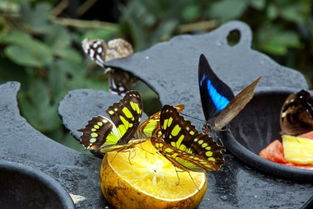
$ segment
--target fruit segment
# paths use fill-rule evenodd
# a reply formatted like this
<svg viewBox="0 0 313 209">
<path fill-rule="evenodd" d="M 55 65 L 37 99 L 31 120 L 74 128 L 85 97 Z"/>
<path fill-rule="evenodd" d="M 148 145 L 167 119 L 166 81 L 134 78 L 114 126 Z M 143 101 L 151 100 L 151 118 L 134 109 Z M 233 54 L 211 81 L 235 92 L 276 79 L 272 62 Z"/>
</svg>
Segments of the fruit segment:
<svg viewBox="0 0 313 209">
<path fill-rule="evenodd" d="M 284 155 L 287 161 L 290 162 L 303 165 L 308 165 L 313 164 L 313 140 L 311 139 L 287 135 L 283 135 L 282 137 L 283 139 Z"/>
<path fill-rule="evenodd" d="M 115 151 L 107 153 L 103 160 L 100 175 L 101 189 L 107 201 L 111 203 L 116 208 L 127 208 L 131 209 L 148 208 L 154 208 L 158 209 L 165 208 L 196 208 L 199 204 L 205 193 L 207 186 L 207 182 L 205 173 L 199 172 L 191 172 L 181 171 L 173 166 L 171 162 L 166 159 L 163 155 L 159 154 L 149 140 L 137 145 L 133 148 L 126 151 L 120 152 Z"/>
</svg>

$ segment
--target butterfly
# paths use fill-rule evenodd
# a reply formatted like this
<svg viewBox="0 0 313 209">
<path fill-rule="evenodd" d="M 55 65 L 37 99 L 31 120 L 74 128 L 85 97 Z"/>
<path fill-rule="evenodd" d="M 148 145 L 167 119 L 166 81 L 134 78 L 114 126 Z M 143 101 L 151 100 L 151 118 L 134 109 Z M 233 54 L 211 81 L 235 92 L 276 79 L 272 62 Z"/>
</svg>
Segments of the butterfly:
<svg viewBox="0 0 313 209">
<path fill-rule="evenodd" d="M 105 62 L 115 59 L 121 58 L 129 56 L 133 54 L 133 50 L 131 45 L 126 41 L 122 39 L 114 39 L 110 41 L 106 44 L 103 40 L 97 39 L 84 39 L 82 42 L 82 46 L 84 50 L 85 54 L 86 54 L 90 57 L 92 61 L 96 62 L 101 67 L 105 68 Z M 105 73 L 108 73 L 109 87 L 110 91 L 119 95 L 124 95 L 129 90 L 131 86 L 139 80 L 131 74 L 125 71 L 118 69 L 110 68 L 106 68 Z"/>
<path fill-rule="evenodd" d="M 160 132 L 159 136 L 151 136 L 151 142 L 158 151 L 165 157 L 176 167 L 184 171 L 194 171 L 198 172 L 209 171 L 215 171 L 220 169 L 224 162 L 224 160 L 222 152 L 223 148 L 216 144 L 211 137 L 203 133 L 199 133 L 190 121 L 185 120 L 173 106 L 164 105 L 160 114 Z"/>
<path fill-rule="evenodd" d="M 125 96 L 118 102 L 110 106 L 106 111 L 110 118 L 105 117 L 100 115 L 92 118 L 84 128 L 77 130 L 84 133 L 83 134 L 80 139 L 81 143 L 85 146 L 86 149 L 93 150 L 99 154 L 115 150 L 120 151 L 128 149 L 154 135 L 157 135 L 159 128 L 159 119 L 160 113 L 158 112 L 154 114 L 142 123 L 140 125 L 140 121 L 142 116 L 142 100 L 140 94 L 136 91 L 132 90 L 127 92 Z M 184 105 L 177 105 L 176 107 L 178 111 L 182 111 L 184 109 Z"/>
<path fill-rule="evenodd" d="M 313 99 L 308 91 L 302 90 L 301 91 L 289 95 L 283 104 L 280 113 L 280 122 L 281 130 L 282 134 L 297 135 L 301 134 L 306 132 L 313 131 Z"/>
<path fill-rule="evenodd" d="M 110 118 L 105 117 L 100 115 L 92 118 L 84 128 L 77 130 L 84 133 L 83 134 L 80 139 L 81 144 L 82 144 L 87 148 L 85 149 L 93 150 L 98 153 L 103 153 L 114 150 L 120 150 L 130 148 L 133 144 L 127 145 L 132 138 L 137 129 L 141 119 L 142 113 L 142 102 L 140 94 L 136 91 L 128 91 L 124 97 L 118 102 L 110 106 L 106 111 Z"/>
<path fill-rule="evenodd" d="M 228 124 L 233 118 L 237 116 L 240 112 L 254 96 L 254 91 L 258 83 L 261 78 L 258 78 L 246 87 L 238 94 L 235 96 L 230 87 L 220 79 L 218 77 L 213 71 L 204 55 L 202 54 L 199 60 L 199 69 L 198 73 L 199 85 L 200 92 L 203 111 L 207 122 L 204 126 L 204 132 L 207 133 L 220 130 Z"/>
</svg>

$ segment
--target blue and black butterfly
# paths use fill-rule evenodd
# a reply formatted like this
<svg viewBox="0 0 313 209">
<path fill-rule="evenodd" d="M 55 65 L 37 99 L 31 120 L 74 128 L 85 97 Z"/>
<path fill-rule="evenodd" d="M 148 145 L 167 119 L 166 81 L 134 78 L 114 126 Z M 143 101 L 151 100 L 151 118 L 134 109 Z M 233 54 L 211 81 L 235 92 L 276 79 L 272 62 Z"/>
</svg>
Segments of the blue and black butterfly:
<svg viewBox="0 0 313 209">
<path fill-rule="evenodd" d="M 235 117 L 239 114 L 239 113 L 253 97 L 255 88 L 259 81 L 260 77 L 258 78 L 242 90 L 239 94 L 235 96 L 230 87 L 220 79 L 218 77 L 213 71 L 204 55 L 202 54 L 199 60 L 199 86 L 200 92 L 203 111 L 207 122 L 204 127 L 204 132 L 207 133 L 212 131 L 216 131 L 220 130 L 225 126 Z"/>
</svg>

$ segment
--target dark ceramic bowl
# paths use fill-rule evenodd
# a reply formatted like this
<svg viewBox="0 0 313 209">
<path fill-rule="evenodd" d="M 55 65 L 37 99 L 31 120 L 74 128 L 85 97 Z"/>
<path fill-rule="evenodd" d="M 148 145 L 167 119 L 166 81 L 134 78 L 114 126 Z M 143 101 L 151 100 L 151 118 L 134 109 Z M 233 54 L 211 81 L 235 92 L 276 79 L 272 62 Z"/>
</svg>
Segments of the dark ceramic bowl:
<svg viewBox="0 0 313 209">
<path fill-rule="evenodd" d="M 4 161 L 0 161 L 0 208 L 3 209 L 49 209 L 74 209 L 74 205 L 70 197 L 66 191 L 61 187 L 59 183 L 52 178 L 45 174 L 39 171 L 29 167 L 20 164 L 9 162 Z"/>
<path fill-rule="evenodd" d="M 258 156 L 258 153 L 275 139 L 280 139 L 280 127 L 279 123 L 280 109 L 284 101 L 290 93 L 298 92 L 301 89 L 285 89 L 287 88 L 272 89 L 264 88 L 257 91 L 253 99 L 246 107 L 229 125 L 231 133 L 227 132 L 221 132 L 223 144 L 230 152 L 242 161 L 252 167 L 268 174 L 279 177 L 291 180 L 310 182 L 313 182 L 313 171 L 285 166 L 283 165 L 266 160 Z"/>
</svg>

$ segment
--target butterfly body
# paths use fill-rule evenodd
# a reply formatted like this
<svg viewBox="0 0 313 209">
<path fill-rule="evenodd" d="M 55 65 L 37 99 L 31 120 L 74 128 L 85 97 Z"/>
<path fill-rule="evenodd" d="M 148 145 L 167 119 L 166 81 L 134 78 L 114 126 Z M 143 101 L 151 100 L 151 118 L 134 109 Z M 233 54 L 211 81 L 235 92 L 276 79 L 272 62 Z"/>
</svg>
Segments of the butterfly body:
<svg viewBox="0 0 313 209">
<path fill-rule="evenodd" d="M 289 95 L 285 101 L 281 109 L 280 117 L 281 134 L 298 135 L 306 132 L 313 131 L 313 100 L 311 97 L 310 93 L 304 90 Z"/>
<path fill-rule="evenodd" d="M 235 117 L 239 114 L 239 113 L 253 97 L 255 88 L 260 79 L 260 77 L 254 81 L 242 90 L 239 94 L 235 96 L 230 87 L 220 79 L 218 77 L 214 72 L 210 66 L 204 55 L 201 55 L 199 61 L 199 73 L 198 75 L 200 92 L 203 111 L 207 122 L 204 127 L 204 132 L 207 133 L 214 131 L 219 131 L 224 127 Z"/>
<path fill-rule="evenodd" d="M 177 167 L 185 171 L 212 171 L 220 169 L 224 161 L 222 153 L 222 147 L 218 146 L 209 136 L 198 132 L 194 126 L 183 118 L 173 106 L 165 105 L 162 109 L 160 114 L 160 135 L 157 137 L 152 137 L 151 140 L 152 143 L 158 151 Z"/>
</svg>

